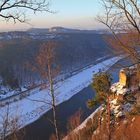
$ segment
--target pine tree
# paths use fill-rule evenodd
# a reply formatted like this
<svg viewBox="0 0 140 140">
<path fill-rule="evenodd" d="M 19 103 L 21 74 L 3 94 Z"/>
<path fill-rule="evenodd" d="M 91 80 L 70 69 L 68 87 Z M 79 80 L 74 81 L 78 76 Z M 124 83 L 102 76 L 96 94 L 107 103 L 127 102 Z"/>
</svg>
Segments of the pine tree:
<svg viewBox="0 0 140 140">
<path fill-rule="evenodd" d="M 104 104 L 106 105 L 107 119 L 108 134 L 108 138 L 109 140 L 111 139 L 110 136 L 110 101 L 109 103 L 110 99 L 110 88 L 112 79 L 110 74 L 106 72 L 101 72 L 101 71 L 97 73 L 93 76 L 93 79 L 92 86 L 96 93 L 95 97 L 94 98 L 87 101 L 87 105 L 90 109 L 91 108 L 95 105 L 99 103 Z M 99 120 L 101 121 L 100 115 L 101 115 L 99 112 Z M 102 122 L 98 123 L 101 124 L 101 123 Z"/>
</svg>

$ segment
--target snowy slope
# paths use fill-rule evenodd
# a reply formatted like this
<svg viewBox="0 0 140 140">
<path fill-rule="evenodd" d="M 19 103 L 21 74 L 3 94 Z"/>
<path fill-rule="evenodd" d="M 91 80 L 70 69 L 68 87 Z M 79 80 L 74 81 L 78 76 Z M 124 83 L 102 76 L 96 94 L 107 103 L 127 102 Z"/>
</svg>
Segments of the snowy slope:
<svg viewBox="0 0 140 140">
<path fill-rule="evenodd" d="M 98 111 L 102 109 L 102 106 L 99 107 L 88 117 L 77 127 L 72 131 L 72 133 L 77 134 L 78 134 L 80 130 L 86 127 L 87 123 L 91 118 L 92 120 L 95 115 L 95 113 L 96 115 Z M 68 140 L 69 133 L 67 137 L 66 135 L 62 140 Z M 71 133 L 70 132 L 70 134 L 71 134 Z"/>
<path fill-rule="evenodd" d="M 74 95 L 80 91 L 84 88 L 88 86 L 91 82 L 93 73 L 95 73 L 99 71 L 99 69 L 102 69 L 106 70 L 108 69 L 119 60 L 123 57 L 122 56 L 118 56 L 118 57 L 111 58 L 100 63 L 90 67 L 91 68 L 86 69 L 75 75 L 67 79 L 61 83 L 57 83 L 58 88 L 55 90 L 57 104 L 59 104 L 69 99 Z M 32 100 L 42 100 L 50 103 L 51 99 L 47 89 L 45 89 L 41 91 L 36 93 L 36 94 L 31 95 L 28 97 L 16 102 L 10 104 L 9 106 L 10 114 L 11 116 L 18 115 L 19 117 L 20 127 L 23 127 L 32 122 L 36 120 L 50 109 L 51 109 L 51 106 L 46 103 L 46 104 L 43 102 L 37 102 Z M 7 106 L 0 108 L 0 114 L 4 114 L 6 110 Z M 2 123 L 2 118 L 0 118 L 0 123 Z"/>
</svg>

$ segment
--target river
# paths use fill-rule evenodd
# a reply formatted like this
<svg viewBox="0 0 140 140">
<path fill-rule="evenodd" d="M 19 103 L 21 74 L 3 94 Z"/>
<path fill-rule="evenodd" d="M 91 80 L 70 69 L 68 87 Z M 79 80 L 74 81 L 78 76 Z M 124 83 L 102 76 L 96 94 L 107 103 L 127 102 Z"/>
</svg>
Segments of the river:
<svg viewBox="0 0 140 140">
<path fill-rule="evenodd" d="M 68 100 L 62 103 L 57 106 L 57 114 L 59 125 L 59 130 L 61 134 L 65 133 L 67 129 L 66 125 L 67 127 L 68 118 L 74 114 L 74 113 L 80 109 L 82 110 L 82 120 L 83 120 L 91 114 L 98 106 L 96 106 L 92 109 L 88 109 L 86 106 L 86 101 L 90 98 L 92 98 L 95 94 L 92 89 L 91 86 L 87 86 L 89 87 L 85 88 L 81 91 Z M 50 110 L 44 115 L 38 119 L 38 120 L 31 124 L 25 127 L 25 135 L 24 140 L 49 140 L 50 135 L 55 132 L 52 125 L 48 120 L 47 118 L 51 118 L 52 114 L 52 111 Z M 114 82 L 118 81 L 118 72 L 121 66 L 119 65 L 113 67 L 109 70 L 112 75 L 113 79 L 113 83 Z M 120 60 L 121 64 L 124 64 L 124 62 Z"/>
</svg>

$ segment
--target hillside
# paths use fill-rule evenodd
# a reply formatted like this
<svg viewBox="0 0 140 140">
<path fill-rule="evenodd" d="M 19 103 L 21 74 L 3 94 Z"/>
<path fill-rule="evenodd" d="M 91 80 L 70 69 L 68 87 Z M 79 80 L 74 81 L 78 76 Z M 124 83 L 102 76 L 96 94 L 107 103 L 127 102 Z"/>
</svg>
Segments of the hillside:
<svg viewBox="0 0 140 140">
<path fill-rule="evenodd" d="M 36 72 L 32 72 L 29 68 L 26 67 L 26 63 L 34 63 L 34 58 L 40 47 L 43 42 L 45 42 L 51 38 L 50 36 L 54 36 L 54 34 L 47 34 L 43 32 L 42 33 L 40 28 L 41 32 L 36 32 L 36 30 L 31 32 L 27 31 L 28 32 L 13 32 L 1 33 L 0 55 L 0 75 L 5 79 L 17 79 L 19 83 L 19 85 L 23 85 L 28 82 L 30 82 L 30 79 L 38 79 L 37 73 Z M 108 46 L 104 40 L 104 36 L 103 34 L 78 32 L 78 33 L 74 32 L 70 33 L 62 33 L 55 34 L 55 38 L 52 39 L 57 42 L 56 53 L 56 57 L 57 63 L 60 67 L 60 71 L 62 74 L 66 74 L 74 71 L 94 63 L 97 59 L 104 59 L 109 57 L 113 55 L 112 54 L 111 50 Z"/>
<path fill-rule="evenodd" d="M 140 93 L 139 82 L 140 80 L 138 68 L 139 68 L 139 64 L 136 64 L 129 67 L 126 67 L 120 70 L 119 75 L 119 80 L 118 82 L 113 84 L 110 89 L 112 93 L 109 98 L 110 112 L 110 140 L 122 140 L 120 139 L 127 140 L 139 140 L 140 134 L 139 126 L 140 114 Z M 81 125 L 76 128 L 66 136 L 63 140 L 93 140 L 108 140 L 109 138 L 108 125 L 108 115 L 106 109 L 107 104 L 102 104 L 99 108 L 88 117 Z"/>
</svg>

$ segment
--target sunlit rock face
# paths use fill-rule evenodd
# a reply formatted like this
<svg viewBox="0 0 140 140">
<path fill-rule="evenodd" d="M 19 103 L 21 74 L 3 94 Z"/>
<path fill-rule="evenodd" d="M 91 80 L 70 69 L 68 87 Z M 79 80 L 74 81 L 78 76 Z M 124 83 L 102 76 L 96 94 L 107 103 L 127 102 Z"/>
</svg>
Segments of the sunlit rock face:
<svg viewBox="0 0 140 140">
<path fill-rule="evenodd" d="M 124 69 L 120 70 L 119 77 L 119 82 L 122 86 L 126 86 L 127 84 L 127 78 L 128 80 L 127 76 L 126 71 L 127 70 Z"/>
<path fill-rule="evenodd" d="M 121 85 L 127 88 L 131 88 L 133 90 L 137 90 L 135 89 L 139 88 L 140 84 L 140 64 L 137 64 L 133 65 L 133 66 L 121 69 L 119 75 L 119 81 L 120 85 Z"/>
<path fill-rule="evenodd" d="M 117 117 L 121 117 L 125 115 L 126 112 L 131 112 L 132 109 L 133 111 L 134 105 L 135 104 L 140 105 L 140 72 L 140 64 L 135 64 L 137 65 L 133 65 L 133 66 L 121 69 L 119 73 L 119 80 L 118 82 L 113 84 L 110 89 L 113 94 L 114 94 L 114 98 L 110 103 L 111 113 Z"/>
<path fill-rule="evenodd" d="M 111 87 L 111 92 L 115 94 L 119 100 L 123 100 L 124 96 L 129 94 L 133 92 L 137 92 L 140 91 L 140 64 L 137 64 L 133 65 L 133 66 L 121 69 L 119 73 L 119 80 L 118 82 L 113 84 Z"/>
</svg>

